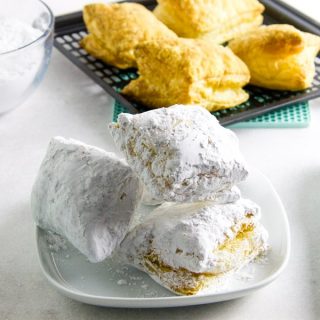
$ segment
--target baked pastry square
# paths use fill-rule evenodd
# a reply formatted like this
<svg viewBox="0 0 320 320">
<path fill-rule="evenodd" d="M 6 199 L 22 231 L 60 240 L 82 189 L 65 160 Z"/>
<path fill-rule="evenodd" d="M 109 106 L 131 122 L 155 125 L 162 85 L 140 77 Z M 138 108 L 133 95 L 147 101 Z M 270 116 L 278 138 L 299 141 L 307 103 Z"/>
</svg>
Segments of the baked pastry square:
<svg viewBox="0 0 320 320">
<path fill-rule="evenodd" d="M 68 239 L 70 243 L 86 256 L 92 262 L 102 261 L 113 253 L 125 236 L 142 195 L 142 188 L 139 179 L 125 162 L 117 159 L 113 153 L 108 153 L 101 149 L 84 144 L 75 140 L 56 137 L 51 140 L 45 157 L 42 163 L 32 190 L 31 207 L 35 221 L 41 228 L 52 231 Z"/>
<path fill-rule="evenodd" d="M 260 217 L 260 209 L 256 204 L 249 200 L 242 199 L 234 203 L 221 205 L 208 202 L 199 202 L 187 204 L 163 204 L 152 212 L 142 224 L 138 225 L 129 233 L 121 244 L 119 254 L 123 261 L 134 266 L 147 273 L 158 283 L 179 295 L 193 295 L 230 273 L 239 269 L 251 261 L 258 255 L 266 251 L 268 234 L 259 221 Z"/>
<path fill-rule="evenodd" d="M 296 91 L 305 89 L 311 86 L 315 73 L 315 69 L 314 60 L 320 49 L 320 37 L 309 33 L 302 32 L 290 25 L 272 25 L 268 26 L 262 26 L 250 33 L 230 41 L 229 46 L 237 56 L 239 56 L 247 65 L 251 74 L 250 84 L 271 89 Z"/>
<path fill-rule="evenodd" d="M 245 179 L 248 173 L 245 162 L 239 150 L 237 138 L 233 132 L 221 126 L 215 117 L 202 107 L 191 105 L 177 105 L 167 108 L 161 108 L 134 115 L 123 113 L 118 116 L 118 123 L 110 123 L 110 130 L 116 144 L 124 154 L 128 163 L 140 178 L 152 198 L 157 201 L 187 202 L 215 199 L 217 191 L 229 189 L 235 184 Z"/>
<path fill-rule="evenodd" d="M 200 0 L 158 0 L 159 4 L 154 11 L 155 16 L 181 37 L 190 38 L 203 38 L 210 39 L 218 43 L 223 43 L 233 38 L 238 35 L 249 31 L 262 24 L 263 20 L 262 13 L 265 7 L 256 0 L 210 0 L 206 1 Z"/>
<path fill-rule="evenodd" d="M 135 3 L 126 3 L 116 4 L 91 4 L 84 7 L 83 16 L 86 26 L 90 34 L 81 41 L 81 44 L 86 51 L 92 55 L 104 61 L 109 64 L 122 68 L 136 67 L 134 52 L 134 47 L 140 42 L 157 38 L 164 38 L 168 37 L 172 38 L 177 37 L 175 33 L 167 28 L 164 24 L 157 20 L 151 12 L 142 5 Z"/>
<path fill-rule="evenodd" d="M 167 39 L 166 41 L 154 40 L 142 43 L 136 47 L 135 51 L 140 77 L 130 82 L 122 91 L 124 95 L 151 108 L 166 107 L 175 104 L 199 104 L 211 111 L 233 107 L 246 101 L 250 96 L 241 88 L 249 82 L 250 74 L 246 65 L 229 49 L 216 44 L 212 41 L 185 39 Z"/>
</svg>

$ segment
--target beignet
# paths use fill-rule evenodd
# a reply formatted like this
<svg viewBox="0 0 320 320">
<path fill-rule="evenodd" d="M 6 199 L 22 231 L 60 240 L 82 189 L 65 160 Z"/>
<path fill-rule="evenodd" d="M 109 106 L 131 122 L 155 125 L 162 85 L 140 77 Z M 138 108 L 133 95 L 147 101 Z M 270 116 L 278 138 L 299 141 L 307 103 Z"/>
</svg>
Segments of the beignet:
<svg viewBox="0 0 320 320">
<path fill-rule="evenodd" d="M 305 89 L 311 86 L 315 73 L 315 69 L 314 60 L 320 49 L 320 37 L 308 33 L 302 32 L 290 25 L 272 25 L 268 26 L 262 26 L 250 33 L 230 41 L 229 46 L 234 53 L 246 63 L 250 71 L 251 75 L 250 83 L 257 86 L 271 89 L 296 91 Z"/>
<path fill-rule="evenodd" d="M 156 19 L 152 13 L 142 5 L 135 3 L 116 3 L 112 4 L 90 4 L 85 6 L 83 12 L 83 17 L 90 35 L 81 40 L 81 45 L 92 55 L 108 63 L 121 68 L 136 67 L 134 52 L 134 47 L 141 42 L 158 38 L 173 38 L 177 37 L 175 33 L 166 27 L 163 23 Z"/>
<path fill-rule="evenodd" d="M 168 108 L 161 108 L 134 115 L 123 113 L 119 115 L 117 123 L 110 124 L 110 131 L 117 146 L 123 153 L 128 163 L 139 177 L 151 196 L 155 201 L 189 202 L 215 199 L 217 191 L 229 189 L 235 184 L 245 179 L 248 174 L 245 162 L 239 150 L 238 139 L 232 131 L 221 126 L 215 117 L 202 107 L 191 105 L 176 105 Z"/>
<path fill-rule="evenodd" d="M 262 24 L 263 19 L 262 14 L 264 6 L 255 0 L 189 0 L 158 0 L 159 4 L 154 11 L 155 16 L 178 35 L 187 38 L 203 38 L 210 39 L 218 43 L 223 43 L 233 38 L 238 35 L 249 31 Z"/>
<path fill-rule="evenodd" d="M 199 104 L 211 111 L 233 107 L 246 101 L 249 96 L 242 88 L 249 82 L 250 74 L 246 65 L 229 49 L 216 44 L 211 41 L 186 39 L 169 39 L 165 41 L 155 40 L 142 43 L 136 47 L 135 51 L 139 72 L 139 78 L 130 82 L 122 91 L 124 95 L 151 108 L 167 107 L 174 104 Z"/>
<path fill-rule="evenodd" d="M 141 200 L 142 192 L 142 187 L 138 178 L 127 164 L 123 160 L 118 160 L 116 156 L 101 149 L 84 144 L 75 140 L 56 137 L 51 140 L 45 157 L 42 163 L 32 190 L 31 201 L 31 207 L 35 221 L 41 228 L 52 231 L 68 239 L 70 243 L 86 256 L 92 262 L 102 261 L 113 253 L 123 239 L 128 230 L 136 208 Z"/>
<path fill-rule="evenodd" d="M 199 202 L 188 204 L 163 204 L 152 212 L 142 224 L 138 225 L 129 233 L 121 244 L 119 254 L 123 261 L 134 266 L 150 275 L 155 281 L 177 294 L 184 295 L 194 295 L 218 279 L 233 271 L 238 270 L 267 249 L 267 232 L 260 223 L 260 209 L 256 204 L 249 200 L 242 199 L 234 203 L 221 205 L 208 202 Z"/>
</svg>

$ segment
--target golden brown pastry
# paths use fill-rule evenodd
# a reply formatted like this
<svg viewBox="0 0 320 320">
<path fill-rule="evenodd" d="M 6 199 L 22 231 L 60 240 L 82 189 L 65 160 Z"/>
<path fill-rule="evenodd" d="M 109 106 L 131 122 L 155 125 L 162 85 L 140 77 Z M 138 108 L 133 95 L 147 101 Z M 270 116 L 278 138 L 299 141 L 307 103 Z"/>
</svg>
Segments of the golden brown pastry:
<svg viewBox="0 0 320 320">
<path fill-rule="evenodd" d="M 272 25 L 268 26 L 262 26 L 253 32 L 235 39 L 229 43 L 229 46 L 237 56 L 238 56 L 248 65 L 251 75 L 250 83 L 262 87 L 272 89 L 297 91 L 305 89 L 311 86 L 315 71 L 314 59 L 320 49 L 320 37 L 308 33 L 302 32 L 289 25 Z"/>
<path fill-rule="evenodd" d="M 211 111 L 223 109 L 235 106 L 247 100 L 249 95 L 241 88 L 249 82 L 250 74 L 245 64 L 228 49 L 209 41 L 185 39 L 180 39 L 155 40 L 143 43 L 137 46 L 135 51 L 140 77 L 132 81 L 123 89 L 122 93 L 130 98 L 151 108 L 166 107 L 175 104 L 199 104 Z"/>
<path fill-rule="evenodd" d="M 174 0 L 158 0 L 159 4 L 154 11 L 157 18 L 182 37 L 191 38 L 205 38 L 214 40 L 218 43 L 222 43 L 227 41 L 242 33 L 246 32 L 262 24 L 263 18 L 261 15 L 265 7 L 256 0 Z"/>
<path fill-rule="evenodd" d="M 177 37 L 174 32 L 170 30 L 158 20 L 154 16 L 150 11 L 140 4 L 134 3 L 124 3 L 120 4 L 91 4 L 84 7 L 83 16 L 85 23 L 90 34 L 81 41 L 81 45 L 92 55 L 108 63 L 116 66 L 120 68 L 136 67 L 136 63 L 134 55 L 134 47 L 140 42 L 157 38 L 163 38 L 168 37 L 173 38 Z"/>
<path fill-rule="evenodd" d="M 121 245 L 118 252 L 123 261 L 149 274 L 157 282 L 178 295 L 194 295 L 207 288 L 219 290 L 219 285 L 224 279 L 240 269 L 261 254 L 267 253 L 268 245 L 268 233 L 260 222 L 261 214 L 260 208 L 253 202 L 247 199 L 241 199 L 235 202 L 226 204 L 216 204 L 209 201 L 188 203 L 166 203 L 153 210 L 145 220 L 128 233 Z"/>
</svg>

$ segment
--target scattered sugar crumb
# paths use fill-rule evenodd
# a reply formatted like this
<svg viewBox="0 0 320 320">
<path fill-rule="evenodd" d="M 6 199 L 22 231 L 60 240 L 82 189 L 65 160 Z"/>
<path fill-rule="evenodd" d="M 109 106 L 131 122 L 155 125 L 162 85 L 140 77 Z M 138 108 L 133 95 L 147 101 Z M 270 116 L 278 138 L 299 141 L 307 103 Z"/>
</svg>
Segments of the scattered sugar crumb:
<svg viewBox="0 0 320 320">
<path fill-rule="evenodd" d="M 138 277 L 134 276 L 129 276 L 130 280 L 139 281 L 140 281 L 144 278 L 137 276 Z"/>
<path fill-rule="evenodd" d="M 243 281 L 248 281 L 253 279 L 253 273 L 251 272 L 240 271 L 235 274 L 235 279 Z"/>
<path fill-rule="evenodd" d="M 265 265 L 269 264 L 268 253 L 269 249 L 265 252 L 264 252 L 258 256 L 254 259 L 254 263 L 255 263 L 259 265 Z"/>
<path fill-rule="evenodd" d="M 61 250 L 66 250 L 67 248 L 67 243 L 65 239 L 59 235 L 50 231 L 48 231 L 46 237 L 47 242 L 50 250 L 57 253 L 58 252 Z"/>
<path fill-rule="evenodd" d="M 121 279 L 117 281 L 117 284 L 121 286 L 123 285 L 127 285 L 127 281 L 125 279 Z M 129 284 L 130 286 L 130 283 Z"/>
</svg>

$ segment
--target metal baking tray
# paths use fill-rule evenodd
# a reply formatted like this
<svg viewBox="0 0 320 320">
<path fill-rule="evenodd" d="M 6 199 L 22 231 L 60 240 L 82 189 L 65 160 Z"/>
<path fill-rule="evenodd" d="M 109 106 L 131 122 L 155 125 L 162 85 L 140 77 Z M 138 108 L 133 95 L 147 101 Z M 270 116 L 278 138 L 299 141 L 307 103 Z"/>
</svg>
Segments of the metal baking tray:
<svg viewBox="0 0 320 320">
<path fill-rule="evenodd" d="M 71 14 L 60 16 L 56 18 L 54 44 L 56 48 L 119 102 L 124 107 L 131 113 L 140 113 L 149 109 L 145 106 L 140 105 L 129 100 L 121 94 L 121 89 L 133 79 L 138 77 L 137 70 L 132 68 L 124 70 L 111 66 L 91 56 L 83 49 L 79 45 L 79 41 L 87 34 L 81 12 L 76 12 Z M 273 110 L 292 104 L 320 97 L 320 54 L 315 58 L 316 70 L 316 74 L 311 88 L 297 92 L 268 90 L 249 85 L 244 88 L 250 95 L 250 99 L 239 106 L 213 113 L 219 120 L 222 125 L 226 125 L 249 119 Z M 261 2 L 265 5 L 264 20 L 264 24 L 285 23 L 296 26 L 300 30 L 320 35 L 320 24 L 293 8 L 278 0 L 265 0 Z M 144 5 L 151 10 L 157 5 L 155 0 L 126 1 L 129 2 L 137 2 Z"/>
</svg>

